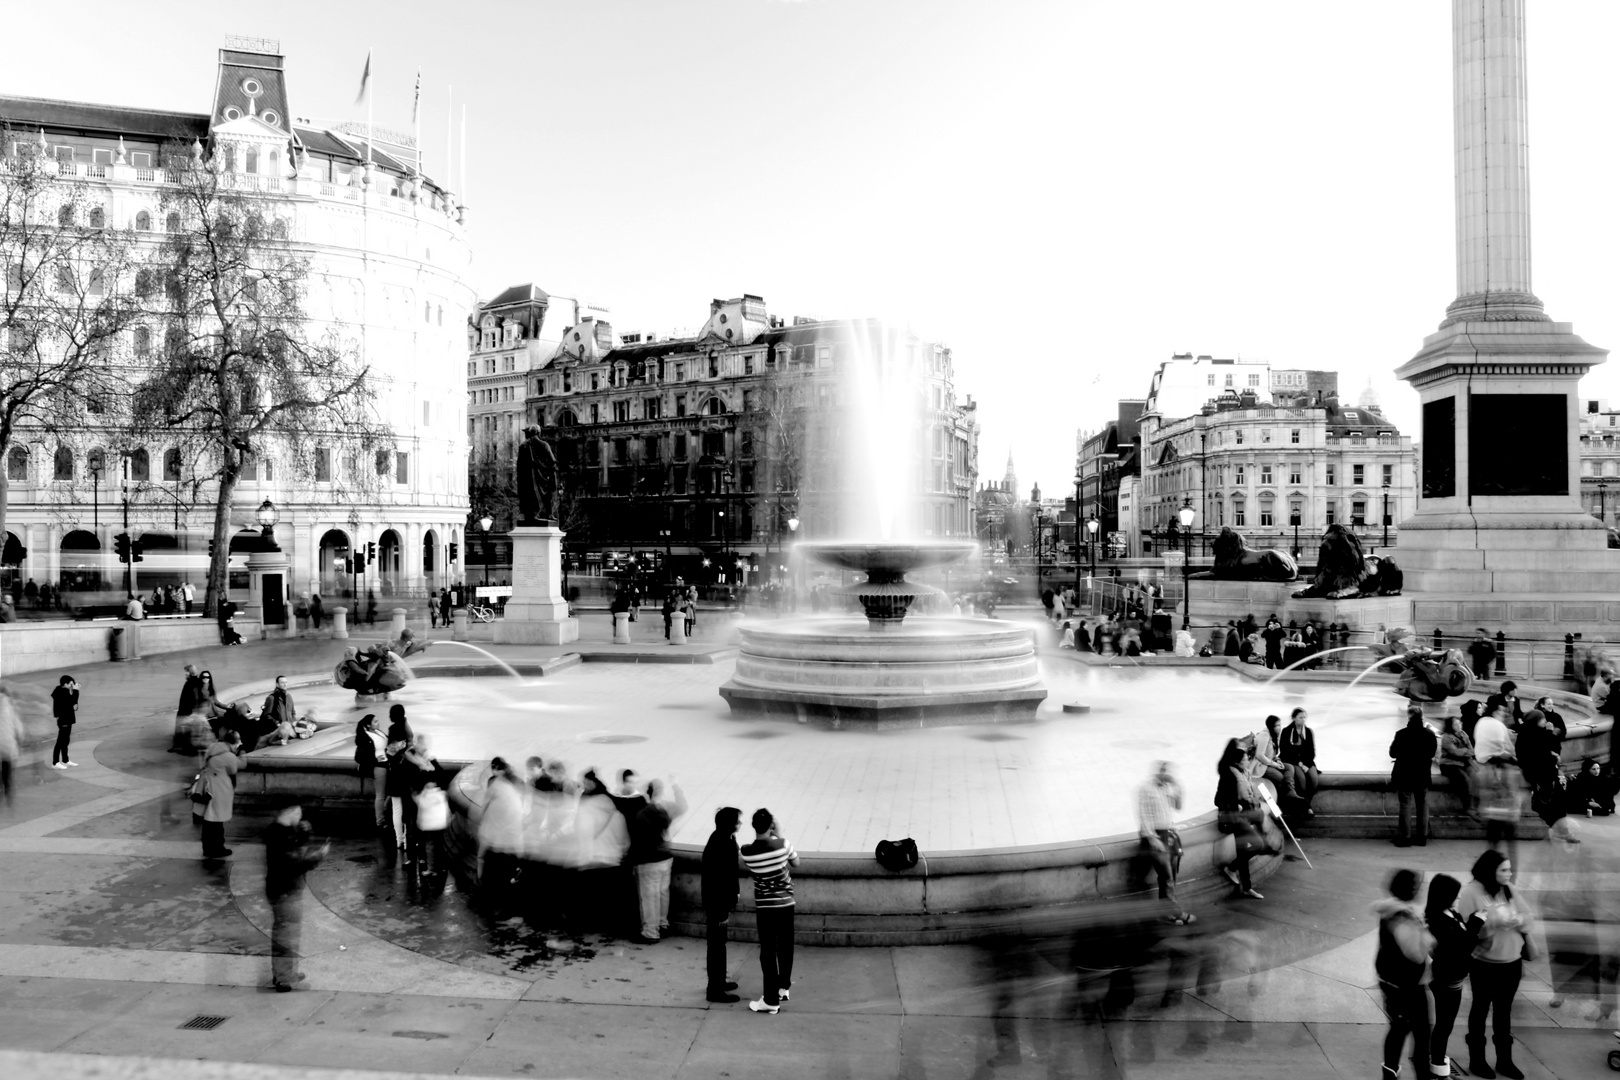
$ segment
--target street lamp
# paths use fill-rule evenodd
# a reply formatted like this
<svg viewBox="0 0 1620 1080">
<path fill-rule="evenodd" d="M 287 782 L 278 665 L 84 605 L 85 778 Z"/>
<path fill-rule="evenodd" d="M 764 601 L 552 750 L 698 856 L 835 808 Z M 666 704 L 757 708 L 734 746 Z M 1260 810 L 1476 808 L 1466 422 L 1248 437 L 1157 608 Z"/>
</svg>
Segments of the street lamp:
<svg viewBox="0 0 1620 1080">
<path fill-rule="evenodd" d="M 1300 557 L 1300 550 L 1298 536 L 1298 532 L 1301 521 L 1301 516 L 1300 511 L 1296 508 L 1291 511 L 1290 520 L 1294 531 L 1293 550 L 1293 555 L 1296 560 Z"/>
<path fill-rule="evenodd" d="M 488 533 L 493 523 L 493 518 L 487 514 L 479 518 L 479 524 L 482 531 L 482 551 L 484 566 L 484 582 L 486 589 L 489 585 L 489 565 L 488 561 L 489 549 Z"/>
<path fill-rule="evenodd" d="M 1183 630 L 1190 629 L 1190 536 L 1197 512 L 1188 497 L 1178 512 L 1178 518 L 1181 526 L 1184 542 L 1184 613 Z"/>
<path fill-rule="evenodd" d="M 1390 484 L 1386 480 L 1382 485 L 1383 507 L 1383 546 L 1387 548 L 1389 541 L 1389 526 L 1390 522 L 1389 507 L 1389 494 Z"/>
<path fill-rule="evenodd" d="M 1097 536 L 1101 526 L 1100 520 L 1094 515 L 1086 521 L 1085 527 L 1088 533 L 1088 548 L 1090 563 L 1090 576 L 1096 578 L 1096 548 Z"/>
<path fill-rule="evenodd" d="M 798 584 L 796 570 L 790 577 L 790 584 L 792 588 L 792 600 L 791 611 L 797 612 Z M 788 519 L 787 524 L 791 535 L 796 539 L 796 533 L 801 520 L 795 516 Z"/>
<path fill-rule="evenodd" d="M 269 551 L 279 551 L 272 531 L 279 520 L 279 511 L 271 499 L 266 498 L 255 512 L 255 519 L 261 528 L 262 550 Z"/>
</svg>

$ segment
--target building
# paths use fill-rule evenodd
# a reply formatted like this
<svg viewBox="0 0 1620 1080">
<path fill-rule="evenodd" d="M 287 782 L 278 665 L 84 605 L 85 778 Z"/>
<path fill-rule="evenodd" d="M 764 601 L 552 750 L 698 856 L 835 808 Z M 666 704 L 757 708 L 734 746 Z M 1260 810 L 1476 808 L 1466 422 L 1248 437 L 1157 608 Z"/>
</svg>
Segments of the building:
<svg viewBox="0 0 1620 1080">
<path fill-rule="evenodd" d="M 318 126 L 295 120 L 278 43 L 231 38 L 219 53 L 217 80 L 207 112 L 174 112 L 70 101 L 0 96 L 0 122 L 46 145 L 64 181 L 82 183 L 100 219 L 154 249 L 171 223 L 161 216 L 161 197 L 179 178 L 164 166 L 176 151 L 208 164 L 236 190 L 260 199 L 288 248 L 309 261 L 305 307 L 311 337 L 338 331 L 372 368 L 381 418 L 393 433 L 387 482 L 360 495 L 346 483 L 342 463 L 330 460 L 307 481 L 292 481 L 273 457 L 255 462 L 236 491 L 233 523 L 253 527 L 255 510 L 268 498 L 280 512 L 273 534 L 290 559 L 290 591 L 318 591 L 329 600 L 356 586 L 399 598 L 455 579 L 448 552 L 460 541 L 467 511 L 464 401 L 465 320 L 476 299 L 466 281 L 471 254 L 456 196 L 421 173 L 408 136 L 379 137 L 368 147 L 364 125 Z M 211 485 L 185 476 L 177 455 L 158 445 L 115 450 L 106 431 L 28 433 L 8 456 L 10 531 L 28 551 L 19 571 L 26 577 L 91 590 L 117 583 L 122 571 L 112 552 L 128 501 L 129 533 L 144 540 L 146 560 L 136 567 L 136 588 L 205 577 L 214 501 Z M 343 573 L 345 556 L 366 544 L 376 545 L 377 561 L 359 581 Z M 134 329 L 130 355 L 139 361 L 143 329 Z M 247 584 L 233 559 L 232 588 Z"/>
<path fill-rule="evenodd" d="M 1224 392 L 1190 417 L 1164 418 L 1150 412 L 1142 419 L 1142 484 L 1137 508 L 1144 553 L 1181 545 L 1178 511 L 1189 502 L 1197 512 L 1193 526 L 1200 548 L 1227 526 L 1241 532 L 1252 546 L 1298 550 L 1307 561 L 1313 560 L 1321 533 L 1332 523 L 1350 528 L 1370 550 L 1396 541 L 1396 526 L 1416 503 L 1413 444 L 1387 418 L 1372 409 L 1341 407 L 1334 396 L 1308 403 L 1287 395 L 1276 405 L 1247 390 L 1240 393 Z"/>
<path fill-rule="evenodd" d="M 1122 521 L 1121 486 L 1140 475 L 1140 422 L 1147 405 L 1146 400 L 1123 400 L 1117 403 L 1117 416 L 1097 432 L 1081 434 L 1076 474 L 1076 490 L 1080 508 L 1079 518 L 1083 529 L 1081 543 L 1097 545 L 1096 555 L 1115 558 L 1132 557 L 1140 550 Z M 1099 523 L 1093 534 L 1088 523 L 1094 519 Z"/>
<path fill-rule="evenodd" d="M 1620 411 L 1610 410 L 1606 399 L 1583 399 L 1579 439 L 1581 506 L 1613 529 L 1620 521 L 1620 487 L 1616 488 L 1616 496 L 1608 496 L 1609 487 L 1620 484 L 1620 432 Z"/>
<path fill-rule="evenodd" d="M 563 328 L 558 345 L 530 381 L 525 409 L 555 448 L 561 473 L 559 511 L 569 565 L 588 574 L 643 574 L 717 585 L 758 582 L 783 571 L 792 539 L 864 535 L 972 537 L 978 430 L 975 403 L 957 401 L 951 350 L 876 320 L 785 320 L 769 315 L 763 298 L 749 294 L 712 303 L 703 329 L 691 336 L 616 335 L 609 323 L 592 313 Z"/>
</svg>

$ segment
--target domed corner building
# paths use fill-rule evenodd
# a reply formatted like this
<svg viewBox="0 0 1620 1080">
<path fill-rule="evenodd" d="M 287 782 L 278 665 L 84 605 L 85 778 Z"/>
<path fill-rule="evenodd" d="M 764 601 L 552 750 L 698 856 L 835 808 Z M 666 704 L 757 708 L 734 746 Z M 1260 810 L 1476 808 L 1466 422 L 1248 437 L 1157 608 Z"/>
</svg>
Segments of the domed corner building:
<svg viewBox="0 0 1620 1080">
<path fill-rule="evenodd" d="M 478 298 L 468 281 L 470 254 L 463 207 L 445 186 L 422 175 L 414 139 L 358 124 L 294 120 L 278 43 L 231 38 L 221 51 L 210 113 L 183 113 L 72 101 L 0 96 L 0 126 L 49 148 L 63 179 L 76 179 L 109 227 L 129 228 L 155 248 L 170 222 L 160 211 L 162 195 L 175 178 L 163 168 L 164 152 L 182 146 L 232 178 L 231 187 L 266 199 L 266 214 L 286 223 L 286 242 L 309 261 L 304 307 L 311 341 L 335 327 L 353 344 L 376 377 L 377 407 L 394 440 L 375 462 L 389 480 L 356 497 L 344 483 L 342 453 L 316 454 L 313 480 L 295 480 L 269 455 L 247 467 L 233 499 L 231 596 L 247 604 L 245 561 L 257 509 L 269 498 L 280 515 L 273 534 L 289 560 L 288 596 L 317 591 L 329 605 L 374 591 L 380 608 L 458 581 L 461 569 L 449 557 L 462 546 L 467 512 L 466 324 Z M 20 579 L 61 586 L 74 607 L 123 597 L 123 568 L 114 551 L 129 488 L 128 533 L 143 541 L 144 559 L 134 567 L 137 592 L 190 580 L 203 598 L 214 509 L 213 484 L 197 487 L 175 448 L 157 445 L 113 451 L 109 433 L 92 430 L 21 435 L 2 464 L 11 483 L 7 529 L 26 549 Z M 347 557 L 375 545 L 375 559 L 358 579 L 344 570 Z M 130 352 L 137 360 L 152 339 L 161 329 L 135 327 Z"/>
</svg>

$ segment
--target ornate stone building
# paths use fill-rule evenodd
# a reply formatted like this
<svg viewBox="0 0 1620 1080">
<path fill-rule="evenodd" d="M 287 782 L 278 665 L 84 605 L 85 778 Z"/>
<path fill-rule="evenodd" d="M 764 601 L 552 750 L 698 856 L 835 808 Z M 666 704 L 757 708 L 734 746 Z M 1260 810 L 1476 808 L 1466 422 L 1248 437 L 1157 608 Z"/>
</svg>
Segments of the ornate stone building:
<svg viewBox="0 0 1620 1080">
<path fill-rule="evenodd" d="M 620 572 L 652 566 L 656 575 L 706 583 L 757 583 L 782 570 L 792 539 L 867 534 L 883 529 L 882 513 L 893 535 L 971 536 L 978 430 L 974 403 L 957 401 L 950 349 L 874 320 L 784 320 L 770 316 L 760 296 L 712 301 L 707 321 L 696 335 L 662 339 L 638 334 L 616 335 L 606 320 L 589 313 L 564 329 L 554 352 L 529 382 L 527 409 L 556 450 L 562 475 L 560 515 L 571 565 L 583 570 Z M 873 480 L 892 480 L 893 488 L 876 498 Z M 875 413 L 866 408 L 883 397 L 891 404 Z"/>
<path fill-rule="evenodd" d="M 291 481 L 272 456 L 254 465 L 237 490 L 233 524 L 254 527 L 254 511 L 269 498 L 280 512 L 274 535 L 291 560 L 289 587 L 335 597 L 355 582 L 342 573 L 342 559 L 357 547 L 375 544 L 378 558 L 362 585 L 395 597 L 453 581 L 459 572 L 447 559 L 467 516 L 465 416 L 466 319 L 476 300 L 467 282 L 470 254 L 463 214 L 455 195 L 422 174 L 409 137 L 376 133 L 369 146 L 365 124 L 319 126 L 295 119 L 277 43 L 233 38 L 220 51 L 216 87 L 207 113 L 173 112 L 82 102 L 0 96 L 0 119 L 14 138 L 38 140 L 57 161 L 63 181 L 80 183 L 108 226 L 132 229 L 139 243 L 155 249 L 165 230 L 180 227 L 162 215 L 162 196 L 179 178 L 163 167 L 176 150 L 208 164 L 231 189 L 264 200 L 264 213 L 277 222 L 276 238 L 309 261 L 305 309 L 312 340 L 334 331 L 353 345 L 374 373 L 380 417 L 393 434 L 386 484 L 348 485 L 339 455 L 331 455 L 309 481 Z M 106 432 L 90 429 L 26 437 L 4 463 L 11 481 L 9 529 L 29 551 L 20 573 L 41 582 L 67 579 L 81 588 L 114 584 L 122 570 L 112 552 L 127 498 L 131 534 L 144 539 L 145 561 L 136 567 L 138 587 L 204 578 L 214 495 L 164 446 L 116 447 Z M 137 365 L 151 342 L 152 327 L 137 326 L 128 347 Z"/>
</svg>

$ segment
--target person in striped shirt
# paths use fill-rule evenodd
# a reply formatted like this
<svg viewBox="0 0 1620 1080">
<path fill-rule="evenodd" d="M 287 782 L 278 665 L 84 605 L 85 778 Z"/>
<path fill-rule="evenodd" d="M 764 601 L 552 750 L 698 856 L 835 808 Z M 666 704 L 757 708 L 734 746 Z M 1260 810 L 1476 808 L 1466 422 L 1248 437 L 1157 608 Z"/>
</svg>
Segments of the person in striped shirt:
<svg viewBox="0 0 1620 1080">
<path fill-rule="evenodd" d="M 795 904 L 790 867 L 798 864 L 800 858 L 789 841 L 781 836 L 775 819 L 768 809 L 761 808 L 751 816 L 756 839 L 739 849 L 742 859 L 753 880 L 763 988 L 762 998 L 748 1002 L 751 1011 L 775 1014 L 788 998 L 791 985 Z"/>
</svg>

